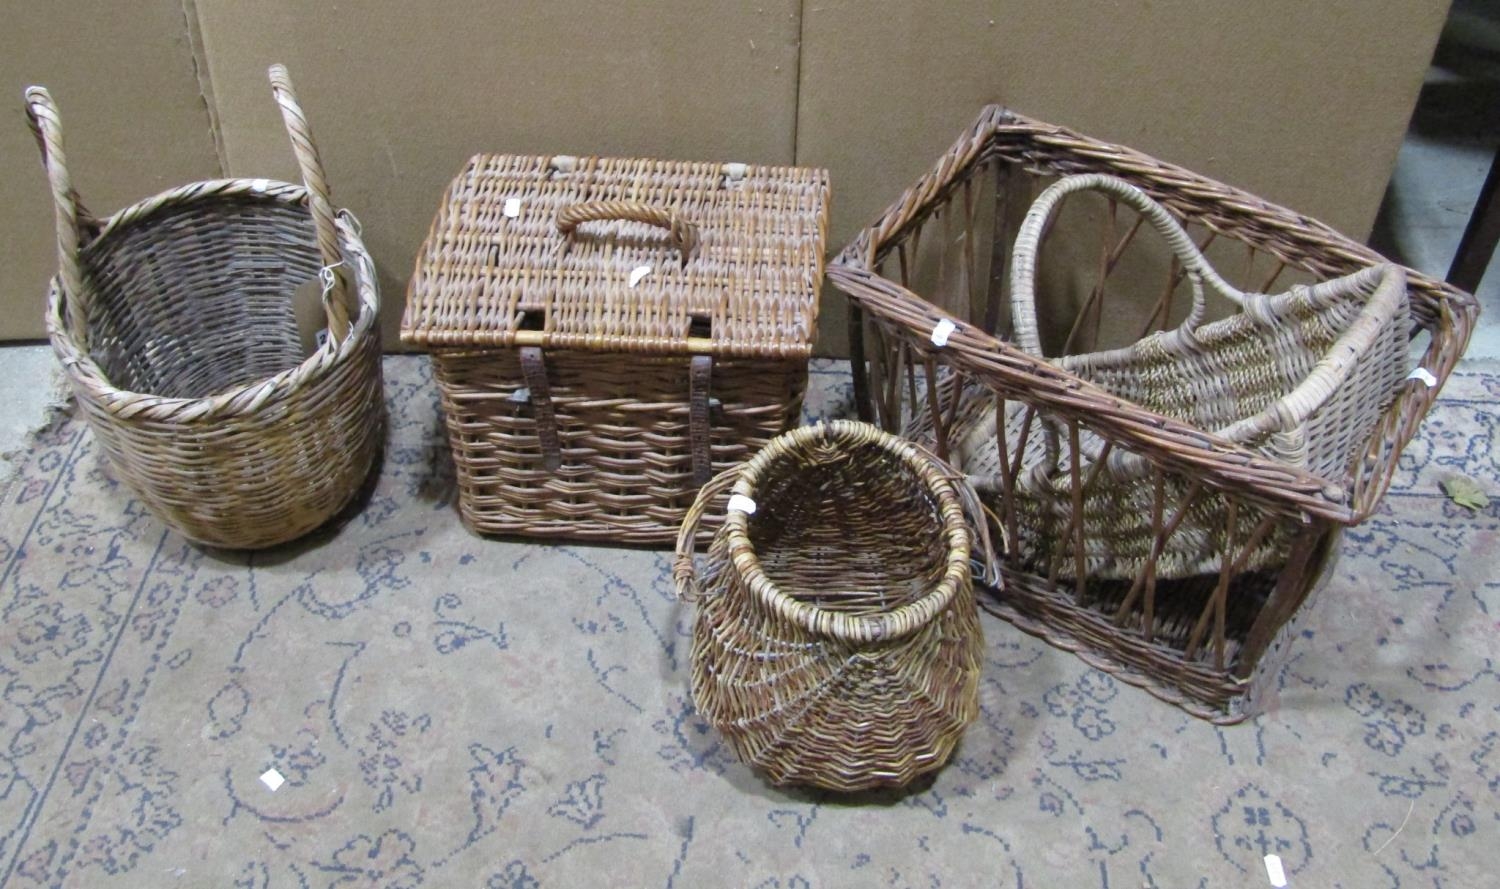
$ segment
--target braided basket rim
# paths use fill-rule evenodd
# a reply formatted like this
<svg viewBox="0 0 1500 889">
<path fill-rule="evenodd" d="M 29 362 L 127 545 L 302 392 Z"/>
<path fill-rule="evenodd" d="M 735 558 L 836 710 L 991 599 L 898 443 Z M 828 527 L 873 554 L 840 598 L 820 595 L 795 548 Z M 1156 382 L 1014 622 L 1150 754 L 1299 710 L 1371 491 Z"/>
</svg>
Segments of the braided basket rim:
<svg viewBox="0 0 1500 889">
<path fill-rule="evenodd" d="M 46 325 L 51 343 L 70 378 L 86 391 L 90 400 L 121 419 L 174 423 L 203 420 L 227 420 L 254 415 L 278 396 L 316 384 L 358 353 L 364 340 L 373 334 L 379 309 L 378 283 L 374 263 L 363 241 L 356 219 L 346 210 L 339 211 L 338 224 L 340 245 L 347 259 L 364 266 L 356 277 L 360 311 L 336 349 L 319 348 L 298 364 L 272 376 L 230 387 L 209 396 L 191 398 L 154 395 L 118 387 L 69 331 L 64 319 L 63 281 L 61 274 L 53 275 L 48 284 Z M 246 200 L 306 209 L 309 205 L 307 188 L 302 185 L 260 178 L 228 178 L 202 181 L 172 188 L 127 206 L 99 221 L 96 236 L 79 249 L 82 257 L 137 226 L 149 225 L 159 214 L 184 206 Z"/>
<path fill-rule="evenodd" d="M 872 445 L 904 464 L 937 501 L 947 550 L 945 571 L 940 581 L 917 599 L 879 614 L 855 615 L 834 611 L 799 600 L 768 577 L 749 534 L 749 514 L 740 510 L 729 510 L 720 532 L 725 538 L 728 559 L 746 587 L 773 613 L 817 635 L 859 644 L 899 639 L 916 632 L 951 606 L 963 585 L 970 582 L 972 539 L 961 500 L 950 478 L 953 472 L 919 446 L 865 423 L 837 419 L 795 429 L 774 439 L 744 465 L 731 492 L 753 500 L 757 485 L 768 475 L 773 463 L 796 448 L 819 438 L 849 446 Z"/>
</svg>

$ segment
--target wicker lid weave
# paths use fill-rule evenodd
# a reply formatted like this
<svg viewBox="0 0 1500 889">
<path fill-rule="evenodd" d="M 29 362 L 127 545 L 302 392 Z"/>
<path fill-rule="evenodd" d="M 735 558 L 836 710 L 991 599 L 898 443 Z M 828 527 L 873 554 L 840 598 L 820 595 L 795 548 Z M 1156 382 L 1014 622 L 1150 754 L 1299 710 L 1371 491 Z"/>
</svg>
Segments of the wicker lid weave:
<svg viewBox="0 0 1500 889">
<path fill-rule="evenodd" d="M 538 346 L 614 352 L 691 353 L 792 359 L 809 355 L 814 337 L 827 222 L 828 181 L 825 170 L 618 159 L 482 155 L 474 157 L 450 186 L 417 261 L 402 327 L 403 342 L 430 347 Z"/>
</svg>

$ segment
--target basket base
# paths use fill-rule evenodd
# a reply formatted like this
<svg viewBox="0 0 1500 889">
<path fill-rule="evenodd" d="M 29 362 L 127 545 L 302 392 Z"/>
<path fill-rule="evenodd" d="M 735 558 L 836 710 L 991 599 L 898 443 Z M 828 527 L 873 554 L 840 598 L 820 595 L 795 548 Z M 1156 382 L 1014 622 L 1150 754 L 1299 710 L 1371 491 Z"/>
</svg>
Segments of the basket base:
<svg viewBox="0 0 1500 889">
<path fill-rule="evenodd" d="M 1300 621 L 1331 574 L 1340 550 L 1341 535 L 1334 533 L 1307 567 L 1300 589 L 1285 590 L 1289 600 L 1283 607 L 1290 610 L 1259 654 L 1241 650 L 1221 669 L 1206 661 L 1186 661 L 1182 651 L 1165 644 L 1147 642 L 1138 631 L 1120 627 L 1100 612 L 1076 604 L 1070 592 L 1054 588 L 1043 579 L 1027 573 L 1006 568 L 1004 593 L 984 587 L 977 590 L 981 608 L 1055 647 L 1075 654 L 1085 663 L 1181 709 L 1195 717 L 1221 725 L 1238 724 L 1269 709 L 1279 673 L 1286 664 Z"/>
<path fill-rule="evenodd" d="M 682 515 L 664 516 L 659 519 L 647 519 L 639 515 L 623 517 L 614 522 L 599 519 L 542 521 L 509 517 L 493 509 L 472 511 L 464 507 L 461 501 L 459 511 L 462 522 L 467 529 L 481 537 L 520 537 L 544 540 L 598 543 L 616 543 L 662 546 L 675 544 Z M 709 542 L 722 520 L 722 516 L 705 516 L 697 536 L 701 544 Z"/>
</svg>

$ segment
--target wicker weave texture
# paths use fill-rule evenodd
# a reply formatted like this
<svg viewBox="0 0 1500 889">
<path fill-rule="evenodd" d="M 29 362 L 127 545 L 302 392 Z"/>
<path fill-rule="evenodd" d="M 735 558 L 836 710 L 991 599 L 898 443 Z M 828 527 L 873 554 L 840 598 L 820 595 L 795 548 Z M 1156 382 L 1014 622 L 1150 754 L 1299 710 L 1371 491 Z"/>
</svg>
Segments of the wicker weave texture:
<svg viewBox="0 0 1500 889">
<path fill-rule="evenodd" d="M 429 347 L 526 345 L 617 352 L 684 353 L 710 351 L 719 356 L 791 358 L 808 356 L 813 342 L 826 236 L 828 184 L 824 170 L 623 159 L 479 155 L 451 183 L 416 264 L 403 325 L 404 341 Z M 646 278 L 631 279 L 640 268 L 650 269 Z"/>
<path fill-rule="evenodd" d="M 1279 294 L 1245 293 L 1222 279 L 1180 226 L 1159 204 L 1121 179 L 1096 175 L 1067 176 L 1044 191 L 1021 224 L 1011 256 L 1011 306 L 1018 346 L 1042 358 L 1036 322 L 1036 269 L 1042 231 L 1066 195 L 1099 189 L 1139 212 L 1166 240 L 1191 284 L 1191 307 L 1183 323 L 1119 348 L 1061 356 L 1057 365 L 1146 410 L 1186 422 L 1276 460 L 1329 479 L 1344 479 L 1407 377 L 1409 316 L 1404 275 L 1393 265 L 1378 266 L 1311 287 L 1298 286 Z M 1065 425 L 1043 413 L 1039 430 L 1042 449 L 1022 447 L 1023 405 L 1011 402 L 1004 424 L 1008 453 L 1023 453 L 1014 494 L 1032 532 L 1016 541 L 1025 564 L 1050 565 L 1050 551 L 1071 542 L 1054 539 L 1070 522 L 1072 505 L 1070 467 L 1075 458 L 1088 482 L 1080 523 L 1085 569 L 1094 578 L 1134 578 L 1152 559 L 1157 580 L 1215 573 L 1225 552 L 1242 553 L 1238 571 L 1278 567 L 1285 559 L 1292 530 L 1285 522 L 1267 532 L 1252 521 L 1227 525 L 1229 499 L 1214 492 L 1197 499 L 1171 536 L 1157 543 L 1149 464 L 1124 452 L 1112 456 L 1112 443 L 1083 430 L 1075 454 Z M 989 409 L 970 412 L 949 430 L 955 464 L 984 480 L 995 497 L 1001 466 L 994 402 L 978 385 L 964 400 L 983 400 Z M 1207 290 L 1241 309 L 1220 321 L 1204 323 Z M 1182 503 L 1188 491 L 1174 479 L 1165 494 L 1166 503 Z M 1057 577 L 1073 581 L 1079 562 L 1061 559 Z M 1258 546 L 1241 551 L 1258 532 Z"/>
<path fill-rule="evenodd" d="M 458 476 L 462 517 L 476 532 L 643 543 L 670 543 L 699 486 L 716 472 L 741 461 L 796 421 L 806 383 L 823 263 L 829 185 L 823 170 L 641 160 L 480 155 L 450 185 L 417 261 L 402 327 L 403 339 L 433 351 Z"/>
<path fill-rule="evenodd" d="M 690 442 L 688 358 L 673 356 L 623 356 L 579 351 L 548 352 L 546 372 L 563 463 L 554 471 L 547 468 L 520 361 L 515 350 L 460 352 L 446 349 L 433 356 L 446 426 L 454 455 L 461 516 L 470 529 L 483 534 L 559 537 L 638 543 L 669 543 L 696 496 Z M 710 409 L 709 438 L 713 468 L 718 472 L 745 461 L 798 417 L 807 383 L 807 362 L 732 359 L 713 363 L 712 389 L 719 404 Z"/>
<path fill-rule="evenodd" d="M 830 279 L 851 298 L 857 398 L 863 414 L 889 430 L 906 432 L 972 473 L 1007 544 L 1006 587 L 989 605 L 1019 625 L 1202 717 L 1230 723 L 1253 715 L 1297 613 L 1334 556 L 1339 528 L 1359 522 L 1377 507 L 1400 456 L 1466 345 L 1478 311 L 1473 297 L 1399 267 L 1320 224 L 1212 180 L 1130 150 L 993 107 L 830 266 Z M 1172 250 L 1152 211 L 1118 193 L 1072 197 L 1058 218 L 1027 221 L 1027 212 L 1050 185 L 1074 175 L 1122 180 L 1187 229 Z M 1123 292 L 1151 307 L 1138 339 L 1101 345 L 1129 314 L 1114 307 Z M 1406 378 L 1407 339 L 1428 337 L 1418 362 L 1437 382 Z M 1028 326 L 1027 302 L 1050 318 L 1051 344 Z M 1249 297 L 1238 315 L 1206 322 L 1234 293 Z M 1208 316 L 1193 310 L 1193 289 L 1206 283 L 1211 297 Z M 943 346 L 933 345 L 934 328 L 944 319 L 955 326 Z M 1181 245 L 1214 261 L 1198 264 Z M 1034 292 L 1023 292 L 1039 267 Z"/>
<path fill-rule="evenodd" d="M 57 108 L 42 88 L 28 90 L 28 107 L 57 203 L 60 271 L 51 289 L 47 318 L 50 340 L 95 436 L 116 473 L 162 521 L 194 542 L 228 548 L 261 548 L 294 539 L 320 526 L 350 502 L 364 482 L 381 447 L 384 419 L 375 270 L 352 219 L 334 216 L 320 162 L 284 68 L 270 69 L 274 88 L 306 185 L 242 179 L 194 183 L 159 194 L 101 220 L 83 210 L 68 175 Z M 292 305 L 297 288 L 320 279 L 329 341 L 306 356 Z"/>
<path fill-rule="evenodd" d="M 842 421 L 797 429 L 777 438 L 742 468 L 730 469 L 703 488 L 679 535 L 674 575 L 680 597 L 697 603 L 692 652 L 692 692 L 697 709 L 729 742 L 738 757 L 780 784 L 809 784 L 844 792 L 904 784 L 945 764 L 964 729 L 977 715 L 982 639 L 971 583 L 971 538 L 961 480 L 926 451 L 866 424 Z M 754 515 L 732 508 L 709 548 L 700 588 L 693 552 L 698 522 L 711 507 L 723 516 L 723 494 L 729 490 L 754 502 Z"/>
</svg>

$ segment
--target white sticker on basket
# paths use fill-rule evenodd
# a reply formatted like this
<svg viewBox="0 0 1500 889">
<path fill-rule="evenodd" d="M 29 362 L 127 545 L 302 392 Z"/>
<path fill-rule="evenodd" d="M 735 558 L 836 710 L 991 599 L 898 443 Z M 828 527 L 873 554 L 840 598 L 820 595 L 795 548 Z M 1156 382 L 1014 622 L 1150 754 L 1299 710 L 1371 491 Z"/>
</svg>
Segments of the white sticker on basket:
<svg viewBox="0 0 1500 889">
<path fill-rule="evenodd" d="M 653 268 L 649 265 L 642 265 L 636 267 L 631 271 L 628 282 L 630 288 L 634 288 L 644 278 L 653 272 Z"/>
<path fill-rule="evenodd" d="M 268 787 L 270 791 L 274 792 L 285 783 L 285 778 L 273 767 L 258 777 L 262 783 Z"/>
<path fill-rule="evenodd" d="M 251 191 L 258 193 L 263 193 L 269 190 L 270 186 L 270 180 L 262 178 L 251 180 L 250 187 Z"/>
<path fill-rule="evenodd" d="M 946 345 L 951 334 L 957 329 L 957 325 L 952 321 L 948 319 L 942 319 L 933 329 L 931 335 L 931 342 L 936 346 L 942 347 Z"/>
<path fill-rule="evenodd" d="M 1407 379 L 1416 379 L 1422 381 L 1429 389 L 1437 386 L 1438 382 L 1437 378 L 1429 371 L 1425 368 L 1421 367 L 1417 367 L 1408 375 Z"/>
<path fill-rule="evenodd" d="M 1282 862 L 1279 856 L 1275 854 L 1268 854 L 1263 858 L 1271 886 L 1279 888 L 1288 886 Z"/>
<path fill-rule="evenodd" d="M 509 198 L 504 201 L 502 212 L 504 216 L 508 218 L 519 218 L 521 210 L 521 202 L 519 198 Z"/>
<path fill-rule="evenodd" d="M 742 512 L 747 515 L 751 515 L 755 513 L 757 507 L 755 501 L 749 497 L 739 494 L 735 494 L 730 497 L 728 504 L 728 510 Z"/>
</svg>

